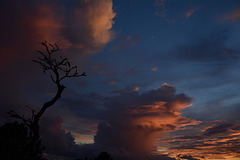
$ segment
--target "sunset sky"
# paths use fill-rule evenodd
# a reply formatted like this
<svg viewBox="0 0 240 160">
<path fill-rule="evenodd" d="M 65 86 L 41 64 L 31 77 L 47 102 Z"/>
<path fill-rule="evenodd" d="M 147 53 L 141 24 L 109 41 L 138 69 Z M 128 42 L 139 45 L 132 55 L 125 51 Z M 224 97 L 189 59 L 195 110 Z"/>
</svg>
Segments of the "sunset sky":
<svg viewBox="0 0 240 160">
<path fill-rule="evenodd" d="M 38 111 L 42 104 L 53 97 L 57 89 L 48 74 L 44 75 L 40 67 L 31 60 L 39 56 L 34 50 L 45 50 L 38 42 L 45 41 L 58 44 L 60 50 L 57 54 L 68 57 L 72 64 L 77 64 L 80 73 L 86 71 L 87 77 L 71 78 L 63 82 L 66 87 L 60 100 L 48 110 L 41 120 L 40 125 L 42 140 L 46 148 L 45 152 L 48 157 L 69 160 L 86 157 L 94 157 L 103 151 L 107 151 L 116 160 L 240 160 L 240 37 L 240 0 L 50 0 L 7 0 L 0 3 L 1 32 L 0 49 L 0 100 L 0 125 L 13 120 L 5 113 L 10 109 L 29 117 L 30 113 L 25 104 Z"/>
</svg>

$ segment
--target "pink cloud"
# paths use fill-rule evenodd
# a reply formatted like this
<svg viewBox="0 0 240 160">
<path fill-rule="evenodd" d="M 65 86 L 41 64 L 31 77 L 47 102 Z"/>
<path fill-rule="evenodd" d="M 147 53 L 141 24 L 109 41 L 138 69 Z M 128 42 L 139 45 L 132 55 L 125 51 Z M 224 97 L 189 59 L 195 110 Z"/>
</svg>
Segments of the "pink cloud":
<svg viewBox="0 0 240 160">
<path fill-rule="evenodd" d="M 240 8 L 237 9 L 232 11 L 232 12 L 225 14 L 222 18 L 223 21 L 229 21 L 236 22 L 240 20 Z"/>
</svg>

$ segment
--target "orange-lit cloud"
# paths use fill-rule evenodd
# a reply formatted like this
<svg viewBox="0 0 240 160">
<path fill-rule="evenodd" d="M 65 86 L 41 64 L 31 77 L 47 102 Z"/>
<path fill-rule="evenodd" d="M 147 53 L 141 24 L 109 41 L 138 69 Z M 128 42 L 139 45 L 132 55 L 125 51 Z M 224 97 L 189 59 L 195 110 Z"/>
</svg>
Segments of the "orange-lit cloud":
<svg viewBox="0 0 240 160">
<path fill-rule="evenodd" d="M 71 133 L 70 132 L 66 133 L 61 127 L 62 121 L 63 123 L 63 118 L 59 116 L 50 116 L 48 117 L 44 117 L 40 124 L 41 126 L 40 132 L 41 136 L 42 142 L 44 145 L 45 146 L 47 146 L 45 151 L 48 153 L 62 155 L 73 153 L 75 144 L 74 141 L 74 139 Z"/>
<path fill-rule="evenodd" d="M 92 128 L 95 133 L 93 144 L 82 145 L 82 150 L 88 151 L 88 154 L 93 154 L 100 150 L 107 150 L 111 155 L 127 157 L 131 159 L 144 159 L 156 150 L 156 145 L 168 137 L 169 133 L 176 131 L 186 130 L 190 126 L 197 125 L 202 122 L 185 117 L 181 115 L 183 109 L 191 106 L 192 98 L 189 97 L 182 93 L 178 93 L 174 87 L 166 83 L 164 83 L 160 88 L 142 92 L 137 85 L 125 89 L 112 91 L 110 96 L 102 96 L 95 93 L 85 95 L 77 96 L 76 99 L 70 98 L 65 99 L 67 105 L 71 106 L 72 113 L 72 117 L 82 117 L 99 121 L 97 128 L 97 130 Z M 82 136 L 83 131 L 76 129 L 72 129 L 67 126 L 72 126 L 66 124 L 65 128 L 69 130 L 73 130 L 74 132 L 75 141 L 82 143 L 81 138 L 85 141 L 91 141 L 89 136 Z M 164 159 L 171 159 L 168 155 L 157 155 Z M 87 129 L 89 133 L 84 133 L 87 135 L 94 134 L 89 129 L 89 127 L 82 127 Z M 93 108 L 96 112 L 91 112 Z M 86 110 L 83 114 L 82 110 Z"/>
<path fill-rule="evenodd" d="M 157 67 L 153 67 L 151 70 L 155 72 L 159 69 Z"/>
<path fill-rule="evenodd" d="M 6 1 L 1 4 L 1 16 L 2 24 L 0 28 L 3 32 L 2 37 L 5 40 L 0 45 L 1 57 L 1 61 L 4 60 L 5 62 L 12 61 L 15 59 L 19 60 L 19 58 L 23 59 L 30 55 L 38 47 L 37 42 L 45 40 L 54 43 L 58 43 L 61 49 L 74 48 L 78 48 L 74 50 L 79 54 L 84 54 L 86 53 L 91 54 L 99 51 L 110 41 L 114 38 L 114 32 L 112 31 L 113 19 L 116 15 L 112 8 L 112 0 L 102 0 L 98 1 L 92 0 L 89 1 L 67 2 L 76 4 L 67 6 L 61 1 L 25 1 L 23 2 L 18 0 L 16 1 Z"/>
<path fill-rule="evenodd" d="M 191 17 L 194 13 L 200 9 L 201 8 L 190 8 L 192 9 L 188 9 L 184 14 L 184 17 L 187 19 Z"/>
<path fill-rule="evenodd" d="M 193 135 L 187 135 L 187 134 L 179 136 L 174 137 L 168 141 L 172 146 L 165 153 L 177 156 L 179 154 L 186 155 L 190 155 L 195 158 L 203 160 L 204 159 L 214 159 L 212 160 L 219 159 L 236 159 L 239 157 L 239 153 L 238 149 L 240 145 L 240 135 L 239 137 L 240 130 L 240 126 L 239 121 L 232 122 L 226 121 L 215 121 L 211 122 L 208 122 L 209 127 L 207 129 L 201 130 L 202 125 L 198 126 L 200 132 L 189 132 Z"/>
<path fill-rule="evenodd" d="M 223 21 L 230 21 L 235 22 L 240 20 L 240 8 L 237 9 L 229 13 L 224 15 L 222 18 Z"/>
<path fill-rule="evenodd" d="M 155 139 L 159 133 L 168 132 L 179 130 L 183 129 L 184 126 L 192 125 L 196 125 L 201 122 L 190 119 L 181 116 L 181 110 L 185 108 L 190 106 L 191 98 L 190 98 L 183 94 L 176 94 L 176 89 L 172 86 L 165 83 L 158 89 L 140 93 L 136 90 L 125 92 L 117 92 L 122 94 L 119 96 L 106 98 L 106 107 L 108 112 L 105 115 L 104 121 L 99 124 L 97 133 L 94 139 L 95 145 L 100 146 L 104 148 L 114 148 L 123 149 L 129 152 L 141 154 L 150 153 L 154 148 Z"/>
<path fill-rule="evenodd" d="M 114 25 L 113 19 L 116 15 L 112 8 L 112 0 L 105 0 L 97 1 L 91 0 L 89 1 L 85 1 L 77 2 L 80 7 L 66 8 L 69 13 L 65 15 L 63 33 L 65 37 L 74 47 L 87 49 L 88 52 L 95 52 L 101 50 L 103 46 L 113 39 L 114 35 L 113 31 L 111 30 L 113 23 Z"/>
<path fill-rule="evenodd" d="M 138 42 L 142 40 L 142 38 L 138 36 L 133 36 L 127 35 L 129 36 L 121 37 L 121 41 L 115 46 L 112 48 L 113 51 L 118 50 L 129 48 L 135 47 Z"/>
</svg>

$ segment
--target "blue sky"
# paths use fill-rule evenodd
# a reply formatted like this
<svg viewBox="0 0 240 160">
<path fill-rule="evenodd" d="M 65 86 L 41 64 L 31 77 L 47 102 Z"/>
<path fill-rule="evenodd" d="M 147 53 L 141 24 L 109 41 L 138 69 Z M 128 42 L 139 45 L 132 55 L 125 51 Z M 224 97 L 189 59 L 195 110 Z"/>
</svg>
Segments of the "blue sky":
<svg viewBox="0 0 240 160">
<path fill-rule="evenodd" d="M 239 49 L 238 45 L 239 25 L 237 21 L 231 19 L 225 20 L 225 17 L 237 9 L 238 1 L 231 1 L 231 3 L 226 3 L 226 1 L 220 1 L 217 3 L 214 1 L 185 1 L 183 2 L 169 1 L 164 2 L 164 6 L 159 6 L 153 1 L 138 1 L 138 4 L 134 1 L 117 1 L 113 3 L 113 7 L 117 13 L 114 19 L 115 23 L 112 28 L 116 33 L 116 38 L 105 47 L 102 53 L 94 55 L 92 58 L 95 63 L 107 65 L 106 70 L 110 75 L 104 75 L 113 80 L 117 80 L 116 84 L 104 91 L 106 92 L 114 88 L 120 88 L 133 85 L 139 86 L 142 91 L 152 88 L 158 88 L 161 84 L 166 82 L 175 86 L 179 92 L 186 93 L 195 99 L 193 108 L 203 108 L 207 106 L 209 102 L 214 103 L 210 105 L 217 105 L 219 100 L 230 101 L 234 98 L 236 99 L 239 87 L 237 80 L 239 78 L 237 71 L 239 66 L 238 57 L 238 53 Z M 155 14 L 161 11 L 161 7 L 165 10 L 165 18 Z M 196 10 L 188 17 L 184 17 L 187 12 L 192 10 Z M 167 22 L 169 18 L 173 22 Z M 125 76 L 128 72 L 131 75 Z M 155 68 L 156 72 L 151 70 Z"/>
</svg>

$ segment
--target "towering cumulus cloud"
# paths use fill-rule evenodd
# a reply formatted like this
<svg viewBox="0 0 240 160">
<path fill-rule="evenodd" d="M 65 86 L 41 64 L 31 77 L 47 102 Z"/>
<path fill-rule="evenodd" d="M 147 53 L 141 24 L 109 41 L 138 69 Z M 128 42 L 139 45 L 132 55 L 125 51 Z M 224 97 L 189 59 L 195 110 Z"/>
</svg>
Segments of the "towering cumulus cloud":
<svg viewBox="0 0 240 160">
<path fill-rule="evenodd" d="M 157 89 L 141 93 L 138 91 L 134 90 L 126 92 L 125 90 L 118 96 L 106 98 L 105 105 L 108 111 L 104 118 L 103 122 L 99 123 L 97 133 L 94 140 L 96 146 L 100 146 L 106 148 L 113 148 L 122 150 L 127 151 L 133 153 L 137 153 L 138 155 L 149 153 L 153 150 L 154 142 L 156 135 L 160 133 L 178 130 L 187 125 L 192 125 L 197 124 L 200 122 L 193 120 L 181 116 L 181 110 L 189 106 L 191 101 L 191 98 L 183 94 L 176 94 L 176 89 L 172 86 L 167 84 L 163 84 L 159 89 Z"/>
<path fill-rule="evenodd" d="M 67 13 L 64 22 L 65 26 L 63 30 L 64 35 L 70 43 L 76 47 L 83 48 L 91 50 L 100 49 L 113 38 L 113 32 L 109 29 L 111 29 L 114 22 L 112 19 L 116 16 L 112 9 L 112 0 L 101 0 L 99 1 L 89 0 L 87 1 L 81 1 L 77 2 L 77 7 L 73 7 L 76 5 L 71 5 L 70 9 L 67 6 Z M 72 3 L 76 3 L 74 0 Z"/>
<path fill-rule="evenodd" d="M 10 52 L 11 51 L 11 46 L 17 46 L 23 50 L 27 47 L 32 49 L 34 43 L 44 40 L 60 43 L 60 46 L 80 48 L 84 51 L 91 53 L 98 51 L 113 38 L 113 33 L 111 30 L 113 23 L 113 18 L 116 17 L 111 5 L 113 5 L 111 0 L 81 0 L 77 1 L 73 0 L 67 1 L 55 1 L 57 0 L 49 1 L 35 1 L 37 0 L 29 1 L 30 0 L 24 1 L 17 0 L 15 1 L 6 1 L 1 4 L 1 18 L 2 22 L 1 24 L 2 36 L 4 40 L 0 47 L 1 51 Z M 22 57 L 26 52 L 19 53 Z"/>
</svg>

